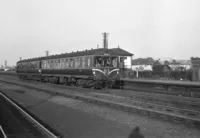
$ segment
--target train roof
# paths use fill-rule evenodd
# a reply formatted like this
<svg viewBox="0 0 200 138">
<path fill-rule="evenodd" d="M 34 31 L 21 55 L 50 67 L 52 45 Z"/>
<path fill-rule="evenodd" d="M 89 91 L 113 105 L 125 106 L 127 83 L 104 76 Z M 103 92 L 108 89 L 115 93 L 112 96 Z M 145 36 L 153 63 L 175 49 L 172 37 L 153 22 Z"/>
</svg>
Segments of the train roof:
<svg viewBox="0 0 200 138">
<path fill-rule="evenodd" d="M 104 49 L 106 48 L 101 48 L 97 49 L 93 49 L 89 50 L 81 51 L 74 52 L 61 54 L 48 56 L 35 58 L 21 60 L 16 63 L 27 62 L 36 61 L 40 60 L 44 60 L 55 59 L 60 58 L 75 57 L 82 56 L 97 55 L 102 55 L 107 54 L 115 56 L 133 56 L 133 54 L 124 50 L 120 48 Z"/>
</svg>

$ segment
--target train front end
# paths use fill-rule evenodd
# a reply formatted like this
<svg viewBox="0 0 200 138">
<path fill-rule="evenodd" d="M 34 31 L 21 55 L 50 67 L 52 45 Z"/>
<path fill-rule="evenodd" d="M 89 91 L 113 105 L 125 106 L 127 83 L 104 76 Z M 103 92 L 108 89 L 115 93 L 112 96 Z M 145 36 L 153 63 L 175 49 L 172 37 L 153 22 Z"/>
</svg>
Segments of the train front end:
<svg viewBox="0 0 200 138">
<path fill-rule="evenodd" d="M 117 81 L 118 83 L 120 79 L 120 78 L 124 77 L 125 71 L 126 71 L 127 63 L 127 57 L 123 56 L 118 56 L 104 55 L 102 56 L 95 56 L 94 58 L 94 62 L 95 66 L 94 67 L 92 70 L 94 77 L 94 78 L 96 81 L 97 82 L 108 86 L 109 88 L 110 86 L 111 85 L 115 85 Z M 98 85 L 100 85 L 99 83 Z M 104 87 L 103 85 L 102 87 Z"/>
</svg>

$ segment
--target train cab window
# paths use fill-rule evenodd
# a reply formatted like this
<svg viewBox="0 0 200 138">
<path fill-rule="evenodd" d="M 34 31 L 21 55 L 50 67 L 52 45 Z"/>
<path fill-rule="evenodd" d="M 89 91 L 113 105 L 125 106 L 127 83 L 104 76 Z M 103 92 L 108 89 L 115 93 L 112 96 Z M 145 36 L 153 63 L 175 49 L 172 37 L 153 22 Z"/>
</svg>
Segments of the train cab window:
<svg viewBox="0 0 200 138">
<path fill-rule="evenodd" d="M 114 59 L 116 58 L 114 58 L 112 63 L 112 60 L 110 56 L 104 56 L 100 57 L 101 56 L 95 58 L 95 66 L 98 67 L 112 67 L 113 65 L 112 66 L 113 61 L 116 66 L 115 61 Z"/>
<path fill-rule="evenodd" d="M 111 58 L 109 57 L 103 57 L 103 67 L 111 67 Z"/>
<path fill-rule="evenodd" d="M 95 62 L 95 67 L 102 67 L 102 57 L 96 57 Z"/>
<path fill-rule="evenodd" d="M 112 62 L 111 66 L 116 68 L 118 66 L 117 62 L 118 63 L 117 57 L 113 57 L 111 58 Z"/>
<path fill-rule="evenodd" d="M 98 56 L 96 57 L 95 58 L 95 67 L 110 67 L 111 63 L 110 57 L 106 56 L 108 57 L 102 56 Z"/>
<path fill-rule="evenodd" d="M 126 57 L 120 57 L 120 68 L 125 68 L 125 60 L 128 58 Z"/>
</svg>

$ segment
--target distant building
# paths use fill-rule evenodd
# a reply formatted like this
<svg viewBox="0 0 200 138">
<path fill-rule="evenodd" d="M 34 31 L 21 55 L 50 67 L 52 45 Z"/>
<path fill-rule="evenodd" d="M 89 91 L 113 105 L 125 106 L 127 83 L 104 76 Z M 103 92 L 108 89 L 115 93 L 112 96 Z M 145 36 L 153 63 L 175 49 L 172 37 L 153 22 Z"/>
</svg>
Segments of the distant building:
<svg viewBox="0 0 200 138">
<path fill-rule="evenodd" d="M 153 69 L 152 70 L 152 65 L 132 65 L 132 70 L 137 71 L 135 70 L 142 71 L 152 71 Z"/>
<path fill-rule="evenodd" d="M 7 66 L 7 60 L 5 60 L 5 66 L 4 66 L 6 70 Z"/>
<path fill-rule="evenodd" d="M 193 72 L 192 79 L 194 81 L 200 81 L 200 58 L 191 58 L 192 68 Z"/>
<path fill-rule="evenodd" d="M 174 70 L 181 67 L 185 68 L 187 70 L 191 69 L 192 66 L 190 65 L 171 65 L 173 64 L 169 65 L 170 66 L 172 70 Z"/>
</svg>

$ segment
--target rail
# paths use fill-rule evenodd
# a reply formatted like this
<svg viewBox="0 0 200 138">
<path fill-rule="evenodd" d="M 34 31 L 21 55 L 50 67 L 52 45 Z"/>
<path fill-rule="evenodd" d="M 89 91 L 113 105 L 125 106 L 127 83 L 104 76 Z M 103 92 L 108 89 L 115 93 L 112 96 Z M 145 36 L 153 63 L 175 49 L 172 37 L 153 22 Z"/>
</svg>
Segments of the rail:
<svg viewBox="0 0 200 138">
<path fill-rule="evenodd" d="M 0 126 L 0 137 L 5 138 L 7 138 L 7 136 L 4 131 L 1 125 Z"/>
</svg>

